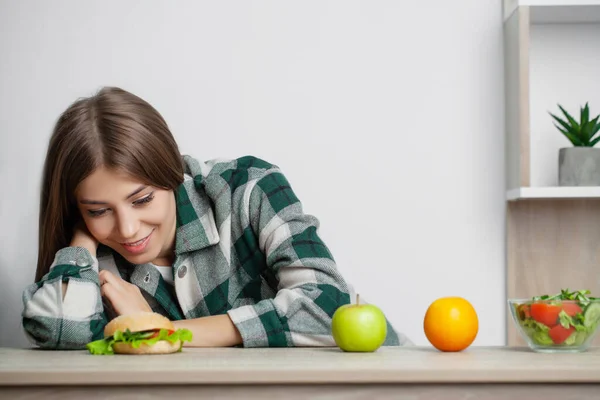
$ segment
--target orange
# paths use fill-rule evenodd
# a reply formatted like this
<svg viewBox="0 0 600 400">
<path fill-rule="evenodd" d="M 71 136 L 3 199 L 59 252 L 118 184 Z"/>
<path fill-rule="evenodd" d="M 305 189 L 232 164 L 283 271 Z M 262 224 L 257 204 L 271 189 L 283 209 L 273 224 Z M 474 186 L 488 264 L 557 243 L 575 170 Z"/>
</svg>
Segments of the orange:
<svg viewBox="0 0 600 400">
<path fill-rule="evenodd" d="M 468 301 L 460 297 L 446 297 L 435 300 L 429 307 L 424 318 L 424 331 L 427 338 L 432 345 L 440 351 L 451 352 L 456 352 L 466 349 L 474 340 L 478 332 L 478 319 L 476 311 Z"/>
</svg>

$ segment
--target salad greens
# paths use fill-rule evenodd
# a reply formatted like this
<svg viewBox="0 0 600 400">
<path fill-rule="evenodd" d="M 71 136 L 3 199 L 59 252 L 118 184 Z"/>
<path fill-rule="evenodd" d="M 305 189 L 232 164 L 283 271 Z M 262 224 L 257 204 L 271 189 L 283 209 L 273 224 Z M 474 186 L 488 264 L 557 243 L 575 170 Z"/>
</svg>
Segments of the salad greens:
<svg viewBox="0 0 600 400">
<path fill-rule="evenodd" d="M 600 324 L 600 299 L 589 296 L 590 290 L 581 290 L 572 292 L 564 288 L 559 294 L 551 295 L 535 296 L 529 301 L 514 305 L 514 311 L 518 321 L 526 335 L 537 345 L 544 346 L 579 346 L 583 344 L 593 335 Z"/>
<path fill-rule="evenodd" d="M 600 300 L 600 298 L 593 297 L 587 296 L 591 292 L 588 290 L 581 290 L 573 292 L 570 292 L 569 289 L 561 289 L 560 293 L 551 296 L 549 295 L 535 296 L 531 299 L 534 301 L 545 300 L 575 300 L 579 302 L 584 306 L 588 305 L 591 301 L 596 300 Z"/>
<path fill-rule="evenodd" d="M 113 343 L 128 343 L 134 348 L 139 348 L 142 344 L 153 345 L 161 340 L 166 340 L 172 343 L 181 340 L 180 352 L 184 341 L 192 341 L 192 332 L 186 329 L 179 329 L 175 331 L 171 331 L 166 329 L 155 330 L 139 332 L 130 332 L 128 328 L 127 330 L 123 332 L 118 330 L 110 337 L 88 343 L 86 347 L 91 354 L 100 355 L 114 354 Z"/>
</svg>

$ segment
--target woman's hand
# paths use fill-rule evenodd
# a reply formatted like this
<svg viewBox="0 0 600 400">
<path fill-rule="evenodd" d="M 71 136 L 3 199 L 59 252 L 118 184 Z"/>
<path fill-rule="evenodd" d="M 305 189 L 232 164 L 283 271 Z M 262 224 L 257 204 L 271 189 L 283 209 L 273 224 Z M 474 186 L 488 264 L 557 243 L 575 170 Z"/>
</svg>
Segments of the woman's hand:
<svg viewBox="0 0 600 400">
<path fill-rule="evenodd" d="M 106 270 L 101 270 L 99 274 L 101 289 L 101 295 L 107 300 L 118 315 L 129 314 L 144 311 L 152 312 L 152 310 L 138 287 L 118 277 Z"/>
<path fill-rule="evenodd" d="M 70 244 L 71 247 L 82 247 L 87 249 L 91 254 L 95 258 L 97 249 L 99 243 L 91 234 L 82 220 L 75 227 L 73 237 Z"/>
</svg>

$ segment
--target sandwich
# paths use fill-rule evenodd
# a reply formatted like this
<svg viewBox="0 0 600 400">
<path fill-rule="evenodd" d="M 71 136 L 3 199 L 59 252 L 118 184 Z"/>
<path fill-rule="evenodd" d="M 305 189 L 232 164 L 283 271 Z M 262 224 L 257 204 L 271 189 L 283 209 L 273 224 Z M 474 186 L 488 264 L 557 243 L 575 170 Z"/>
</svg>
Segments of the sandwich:
<svg viewBox="0 0 600 400">
<path fill-rule="evenodd" d="M 142 312 L 128 315 L 122 315 L 115 318 L 107 324 L 104 330 L 104 339 L 97 340 L 89 343 L 86 346 L 90 353 L 95 355 L 118 354 L 167 354 L 181 351 L 184 342 L 192 340 L 192 332 L 186 329 L 176 329 L 170 320 L 160 314 L 152 312 Z"/>
</svg>

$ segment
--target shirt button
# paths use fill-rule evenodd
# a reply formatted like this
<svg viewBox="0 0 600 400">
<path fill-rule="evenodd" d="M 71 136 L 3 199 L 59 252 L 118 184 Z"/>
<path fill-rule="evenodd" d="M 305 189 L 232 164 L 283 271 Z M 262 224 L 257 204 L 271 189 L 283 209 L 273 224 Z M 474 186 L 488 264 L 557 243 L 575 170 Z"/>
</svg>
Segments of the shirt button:
<svg viewBox="0 0 600 400">
<path fill-rule="evenodd" d="M 82 267 L 86 266 L 89 264 L 85 261 L 81 260 L 76 262 L 77 266 Z"/>
<path fill-rule="evenodd" d="M 187 267 L 186 265 L 182 265 L 179 269 L 178 272 L 178 276 L 180 279 L 184 278 L 187 272 Z"/>
</svg>

